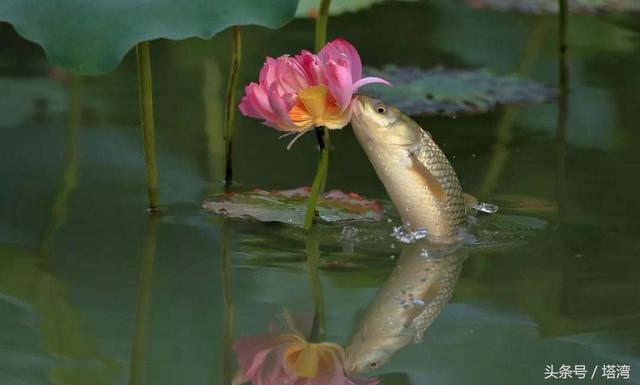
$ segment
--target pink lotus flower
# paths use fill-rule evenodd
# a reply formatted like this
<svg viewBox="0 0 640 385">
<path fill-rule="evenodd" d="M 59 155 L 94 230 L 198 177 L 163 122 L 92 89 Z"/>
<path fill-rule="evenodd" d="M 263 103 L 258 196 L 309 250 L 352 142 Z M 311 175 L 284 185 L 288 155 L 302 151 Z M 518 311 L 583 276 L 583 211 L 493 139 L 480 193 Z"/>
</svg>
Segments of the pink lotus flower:
<svg viewBox="0 0 640 385">
<path fill-rule="evenodd" d="M 265 124 L 282 131 L 299 134 L 294 139 L 315 127 L 325 126 L 331 129 L 339 129 L 347 125 L 351 118 L 351 106 L 354 93 L 365 84 L 374 83 L 389 84 L 386 80 L 374 77 L 362 78 L 362 64 L 356 49 L 346 40 L 336 39 L 325 46 L 317 55 L 304 50 L 296 56 L 283 55 L 276 59 L 268 58 L 261 69 L 259 83 L 251 82 L 245 89 L 245 95 L 242 99 L 239 108 L 244 115 L 265 120 Z"/>
<path fill-rule="evenodd" d="M 270 333 L 242 338 L 234 346 L 241 371 L 241 375 L 236 384 L 242 384 L 250 381 L 254 385 L 379 385 L 379 378 L 361 379 L 350 377 L 345 371 L 344 365 L 345 361 L 343 348 L 336 344 L 330 343 L 312 343 L 307 341 L 299 331 L 293 329 L 292 323 L 289 323 L 290 332 L 282 333 L 274 330 Z M 285 320 L 290 321 L 290 317 L 285 312 Z"/>
</svg>

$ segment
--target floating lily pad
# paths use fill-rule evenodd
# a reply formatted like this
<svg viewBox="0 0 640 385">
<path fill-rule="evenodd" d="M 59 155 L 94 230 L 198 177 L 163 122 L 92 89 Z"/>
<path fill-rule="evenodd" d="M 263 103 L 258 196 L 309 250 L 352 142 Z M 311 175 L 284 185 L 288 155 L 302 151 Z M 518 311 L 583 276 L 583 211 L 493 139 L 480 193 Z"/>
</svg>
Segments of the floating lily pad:
<svg viewBox="0 0 640 385">
<path fill-rule="evenodd" d="M 248 192 L 238 193 L 228 193 L 217 196 L 205 201 L 202 206 L 207 210 L 222 215 L 233 218 L 253 219 L 262 222 L 278 222 L 299 225 L 303 224 L 310 191 L 309 187 L 303 187 L 299 189 L 275 191 L 268 191 L 257 189 Z M 347 193 L 337 190 L 332 190 L 322 195 L 319 199 L 317 209 L 319 217 L 326 222 L 365 221 L 380 221 L 383 217 L 383 209 L 380 202 L 366 199 L 354 193 Z"/>
<path fill-rule="evenodd" d="M 469 6 L 476 8 L 490 8 L 505 11 L 514 11 L 537 14 L 556 13 L 559 11 L 558 0 L 464 0 Z M 569 8 L 571 12 L 591 14 L 630 11 L 640 11 L 640 1 L 636 0 L 568 0 Z"/>
<path fill-rule="evenodd" d="M 369 8 L 374 5 L 384 2 L 386 0 L 332 0 L 330 5 L 329 12 L 330 15 L 340 15 L 347 12 L 354 12 Z M 300 0 L 295 17 L 317 17 L 320 2 L 319 0 Z"/>
<path fill-rule="evenodd" d="M 389 65 L 380 70 L 371 68 L 366 69 L 367 76 L 379 76 L 393 83 L 393 87 L 373 85 L 368 88 L 367 93 L 377 97 L 411 115 L 454 115 L 460 113 L 484 113 L 500 105 L 521 105 L 546 102 L 556 99 L 557 93 L 554 89 L 533 81 L 515 76 L 496 76 L 486 70 L 460 70 L 440 68 L 422 69 L 415 67 L 400 67 Z"/>
<path fill-rule="evenodd" d="M 0 21 L 9 21 L 20 35 L 41 45 L 45 51 L 50 62 L 70 71 L 85 74 L 101 74 L 113 70 L 127 52 L 139 42 L 158 38 L 183 39 L 190 37 L 209 38 L 231 25 L 258 25 L 274 28 L 281 26 L 294 17 L 298 0 L 192 0 L 188 1 L 174 0 L 151 1 L 147 0 L 4 0 L 0 2 Z"/>
</svg>

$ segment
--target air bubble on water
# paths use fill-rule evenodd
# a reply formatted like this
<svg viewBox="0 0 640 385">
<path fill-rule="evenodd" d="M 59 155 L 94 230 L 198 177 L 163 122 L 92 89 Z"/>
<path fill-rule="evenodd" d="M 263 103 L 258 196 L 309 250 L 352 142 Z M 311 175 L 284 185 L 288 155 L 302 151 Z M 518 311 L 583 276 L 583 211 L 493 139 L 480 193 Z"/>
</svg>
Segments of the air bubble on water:
<svg viewBox="0 0 640 385">
<path fill-rule="evenodd" d="M 426 249 L 422 249 L 420 252 L 420 256 L 424 257 L 427 258 L 425 257 L 430 257 L 430 254 L 428 250 Z"/>
<path fill-rule="evenodd" d="M 390 259 L 393 260 L 397 257 L 396 256 L 392 254 L 391 256 L 390 254 Z"/>
<path fill-rule="evenodd" d="M 489 203 L 481 202 L 476 205 L 473 208 L 478 211 L 492 214 L 497 212 L 500 209 L 497 205 Z"/>
<path fill-rule="evenodd" d="M 473 157 L 471 158 L 476 158 L 476 154 L 474 153 L 473 152 L 471 156 Z"/>
<path fill-rule="evenodd" d="M 395 249 L 396 245 L 395 247 L 395 244 L 392 243 L 390 246 L 391 249 Z"/>
</svg>

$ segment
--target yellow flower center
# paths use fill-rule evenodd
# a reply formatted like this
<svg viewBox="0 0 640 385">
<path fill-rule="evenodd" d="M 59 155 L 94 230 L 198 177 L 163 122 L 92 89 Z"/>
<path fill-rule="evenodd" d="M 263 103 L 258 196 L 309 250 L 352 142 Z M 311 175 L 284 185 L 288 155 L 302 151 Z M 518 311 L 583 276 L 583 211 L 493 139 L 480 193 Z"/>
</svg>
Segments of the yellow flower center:
<svg viewBox="0 0 640 385">
<path fill-rule="evenodd" d="M 298 99 L 296 104 L 289 110 L 289 116 L 295 125 L 302 128 L 308 128 L 312 126 L 320 126 L 329 125 L 337 119 L 343 119 L 340 108 L 325 86 L 321 85 L 317 85 L 303 89 L 298 94 Z"/>
<path fill-rule="evenodd" d="M 284 361 L 297 377 L 304 378 L 313 378 L 317 377 L 320 371 L 332 371 L 338 359 L 338 353 L 341 349 L 339 346 L 331 343 L 297 343 L 292 345 L 285 351 Z"/>
</svg>

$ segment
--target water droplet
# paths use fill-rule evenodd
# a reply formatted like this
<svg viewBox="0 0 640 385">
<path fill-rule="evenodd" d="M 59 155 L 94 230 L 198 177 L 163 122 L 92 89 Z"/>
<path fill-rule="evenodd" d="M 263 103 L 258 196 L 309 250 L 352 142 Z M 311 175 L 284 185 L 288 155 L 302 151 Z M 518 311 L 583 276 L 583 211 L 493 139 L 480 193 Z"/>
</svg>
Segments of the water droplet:
<svg viewBox="0 0 640 385">
<path fill-rule="evenodd" d="M 418 240 L 422 239 L 428 236 L 428 233 L 426 229 L 422 228 L 417 229 L 413 231 L 406 226 L 399 226 L 393 228 L 392 236 L 398 240 L 403 243 L 413 243 Z"/>
<path fill-rule="evenodd" d="M 413 303 L 416 307 L 421 308 L 427 307 L 426 306 L 425 302 L 419 299 L 413 299 L 412 303 Z"/>
<path fill-rule="evenodd" d="M 481 202 L 474 206 L 474 209 L 478 211 L 492 214 L 498 211 L 499 207 L 497 205 L 483 202 Z"/>
</svg>

